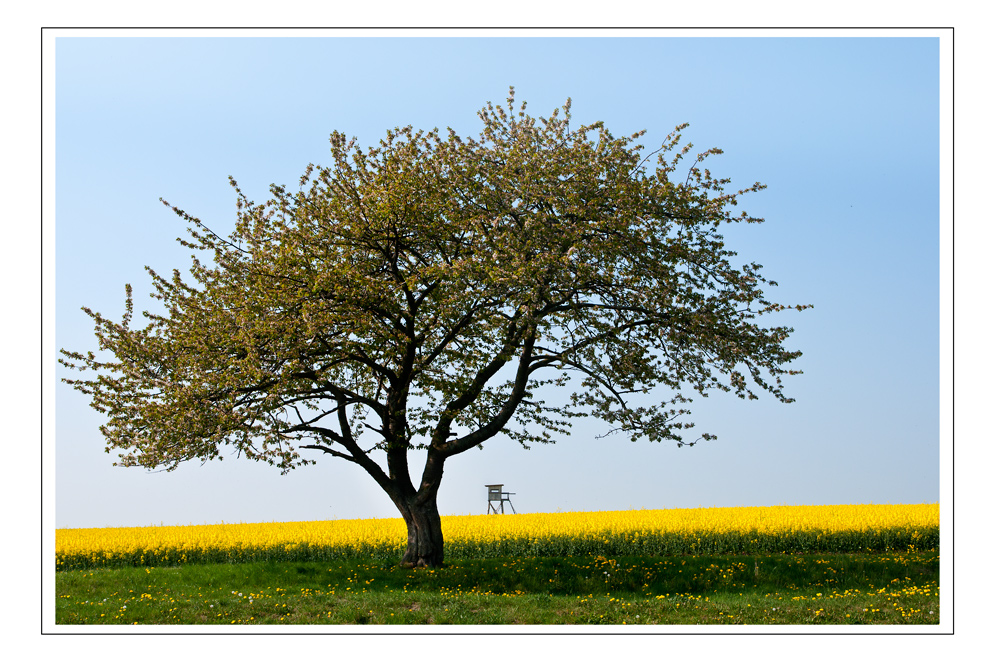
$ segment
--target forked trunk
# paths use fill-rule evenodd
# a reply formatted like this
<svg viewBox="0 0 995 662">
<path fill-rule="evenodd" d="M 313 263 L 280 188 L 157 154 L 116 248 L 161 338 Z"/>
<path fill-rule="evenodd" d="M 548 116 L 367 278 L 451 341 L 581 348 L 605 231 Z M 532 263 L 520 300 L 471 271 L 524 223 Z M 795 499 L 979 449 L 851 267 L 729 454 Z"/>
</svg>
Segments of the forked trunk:
<svg viewBox="0 0 995 662">
<path fill-rule="evenodd" d="M 407 525 L 408 535 L 407 548 L 400 565 L 410 568 L 417 567 L 439 568 L 443 566 L 444 546 L 440 516 L 435 499 L 432 498 L 425 503 L 410 502 L 399 508 Z"/>
</svg>

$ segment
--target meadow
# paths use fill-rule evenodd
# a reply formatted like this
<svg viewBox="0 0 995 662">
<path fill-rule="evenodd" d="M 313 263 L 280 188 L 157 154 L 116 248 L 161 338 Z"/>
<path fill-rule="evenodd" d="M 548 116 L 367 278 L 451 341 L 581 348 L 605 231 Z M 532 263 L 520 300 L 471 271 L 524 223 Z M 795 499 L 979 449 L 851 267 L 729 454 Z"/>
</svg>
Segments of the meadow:
<svg viewBox="0 0 995 662">
<path fill-rule="evenodd" d="M 61 530 L 56 533 L 56 623 L 221 624 L 677 624 L 742 623 L 939 624 L 939 504 L 903 505 L 785 506 L 762 508 L 719 508 L 443 517 L 447 549 L 445 568 L 408 570 L 397 567 L 406 536 L 400 519 Z"/>
</svg>

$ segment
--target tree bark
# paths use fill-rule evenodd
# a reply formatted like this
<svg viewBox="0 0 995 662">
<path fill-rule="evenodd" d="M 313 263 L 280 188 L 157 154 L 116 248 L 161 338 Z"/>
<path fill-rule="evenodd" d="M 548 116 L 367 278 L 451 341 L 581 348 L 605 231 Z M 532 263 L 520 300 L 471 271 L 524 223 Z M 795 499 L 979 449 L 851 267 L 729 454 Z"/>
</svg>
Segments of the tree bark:
<svg viewBox="0 0 995 662">
<path fill-rule="evenodd" d="M 441 525 L 441 519 L 434 494 L 428 499 L 422 500 L 412 499 L 404 504 L 400 504 L 399 508 L 407 526 L 408 534 L 407 548 L 400 564 L 407 568 L 422 567 L 438 568 L 443 566 L 444 554 L 444 544 Z"/>
</svg>

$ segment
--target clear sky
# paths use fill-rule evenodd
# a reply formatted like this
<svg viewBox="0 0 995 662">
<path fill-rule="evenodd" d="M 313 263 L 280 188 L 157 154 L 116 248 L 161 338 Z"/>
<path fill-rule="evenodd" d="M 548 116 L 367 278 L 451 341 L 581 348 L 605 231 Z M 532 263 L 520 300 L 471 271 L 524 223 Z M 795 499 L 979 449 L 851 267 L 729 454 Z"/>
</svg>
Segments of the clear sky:
<svg viewBox="0 0 995 662">
<path fill-rule="evenodd" d="M 758 261 L 780 286 L 771 293 L 782 303 L 815 304 L 811 310 L 768 319 L 796 328 L 786 346 L 805 352 L 784 390 L 797 401 L 786 406 L 769 397 L 747 403 L 729 394 L 695 397 L 691 407 L 697 431 L 715 433 L 718 439 L 689 448 L 597 436 L 605 428 L 589 418 L 558 444 L 525 450 L 513 441 L 492 442 L 449 460 L 438 503 L 443 514 L 477 514 L 486 511 L 485 483 L 504 483 L 518 512 L 802 504 L 937 502 L 940 498 L 940 44 L 938 38 L 861 36 L 697 37 L 689 31 L 678 37 L 531 36 L 367 37 L 156 37 L 58 37 L 55 50 L 55 348 L 97 350 L 91 321 L 81 305 L 120 319 L 126 282 L 135 287 L 136 307 L 153 304 L 145 264 L 163 273 L 190 265 L 190 252 L 173 240 L 185 234 L 181 221 L 158 201 L 161 196 L 226 236 L 235 222 L 235 196 L 226 179 L 232 175 L 251 199 L 265 200 L 269 183 L 295 185 L 308 163 L 327 164 L 328 134 L 337 129 L 369 146 L 395 126 L 440 127 L 476 137 L 480 124 L 475 112 L 488 101 L 503 102 L 511 84 L 532 115 L 547 115 L 571 96 L 577 123 L 602 120 L 616 136 L 647 129 L 643 144 L 655 149 L 678 123 L 691 122 L 684 134 L 697 148 L 721 147 L 726 153 L 709 161 L 713 175 L 731 177 L 737 189 L 761 180 L 768 189 L 745 197 L 739 207 L 767 222 L 724 232 L 742 262 Z M 112 467 L 98 429 L 103 420 L 82 394 L 59 382 L 55 389 L 55 524 L 58 528 L 398 516 L 390 501 L 361 469 L 330 457 L 282 477 L 275 468 L 242 460 L 187 465 L 170 474 Z"/>
</svg>

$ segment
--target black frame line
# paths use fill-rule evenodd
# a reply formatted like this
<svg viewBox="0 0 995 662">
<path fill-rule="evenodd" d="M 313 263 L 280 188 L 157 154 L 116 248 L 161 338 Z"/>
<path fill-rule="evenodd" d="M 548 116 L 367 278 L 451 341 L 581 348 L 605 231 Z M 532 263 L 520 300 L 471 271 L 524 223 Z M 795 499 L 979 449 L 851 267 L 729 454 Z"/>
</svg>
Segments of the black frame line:
<svg viewBox="0 0 995 662">
<path fill-rule="evenodd" d="M 955 28 L 951 26 L 749 26 L 729 27 L 692 26 L 650 27 L 628 26 L 425 26 L 409 27 L 355 26 L 289 27 L 269 26 L 247 27 L 223 26 L 42 26 L 40 30 L 40 95 L 41 101 L 40 124 L 41 175 L 40 226 L 40 275 L 41 327 L 43 335 L 45 317 L 44 302 L 45 265 L 44 254 L 45 180 L 45 124 L 45 31 L 145 30 L 220 31 L 379 31 L 418 32 L 432 30 L 472 31 L 477 30 L 550 31 L 687 31 L 691 30 L 726 31 L 802 31 L 809 30 L 884 31 L 949 31 L 951 56 L 950 68 L 951 82 L 951 192 L 950 201 L 951 223 L 951 367 L 951 522 L 951 555 L 954 555 L 955 477 L 955 282 L 955 180 L 955 115 L 956 84 L 955 79 Z M 54 636 L 98 635 L 148 636 L 177 635 L 181 636 L 308 635 L 359 636 L 466 635 L 601 636 L 671 636 L 678 635 L 701 636 L 770 636 L 774 635 L 801 636 L 811 635 L 862 636 L 931 636 L 954 635 L 956 630 L 954 588 L 955 563 L 951 561 L 950 596 L 951 628 L 949 632 L 797 632 L 646 632 L 588 631 L 566 632 L 490 631 L 435 631 L 425 627 L 416 632 L 263 632 L 259 631 L 217 632 L 46 632 L 44 618 L 44 584 L 41 582 L 40 634 Z M 44 557 L 44 429 L 45 349 L 43 345 L 40 360 L 41 384 L 40 458 L 41 492 L 40 507 L 41 573 L 45 574 L 47 561 Z"/>
</svg>

